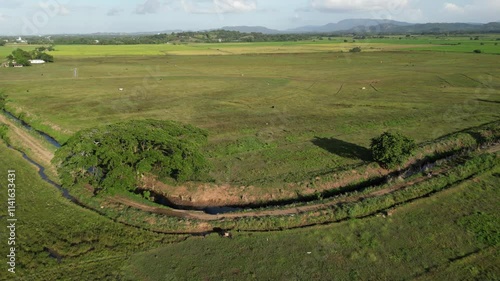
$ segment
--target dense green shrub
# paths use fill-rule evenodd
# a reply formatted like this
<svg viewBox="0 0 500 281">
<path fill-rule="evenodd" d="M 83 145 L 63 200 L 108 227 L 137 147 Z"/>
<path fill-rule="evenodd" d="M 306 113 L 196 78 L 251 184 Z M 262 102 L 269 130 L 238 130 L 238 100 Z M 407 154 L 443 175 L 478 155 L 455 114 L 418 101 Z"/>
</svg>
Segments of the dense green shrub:
<svg viewBox="0 0 500 281">
<path fill-rule="evenodd" d="M 349 52 L 354 53 L 361 52 L 362 51 L 360 47 L 355 47 L 351 49 L 350 48 Z"/>
<path fill-rule="evenodd" d="M 482 53 L 482 50 L 478 49 L 476 49 L 472 52 L 477 53 Z"/>
<path fill-rule="evenodd" d="M 32 58 L 31 54 L 30 53 L 19 48 L 17 48 L 17 49 L 13 51 L 11 55 L 7 56 L 7 59 L 12 63 L 15 61 L 18 65 L 29 66 L 31 65 L 30 61 Z"/>
<path fill-rule="evenodd" d="M 378 162 L 383 166 L 391 169 L 403 164 L 413 154 L 417 147 L 416 146 L 415 141 L 404 136 L 399 133 L 395 133 L 385 132 L 381 136 L 371 139 L 371 150 L 373 155 L 373 159 Z"/>
<path fill-rule="evenodd" d="M 201 129 L 171 121 L 141 120 L 143 121 L 132 121 L 80 131 L 68 140 L 56 153 L 54 160 L 64 186 L 68 187 L 78 183 L 87 183 L 93 185 L 97 191 L 126 190 L 133 191 L 137 188 L 140 178 L 145 175 L 153 175 L 162 180 L 172 179 L 179 182 L 199 179 L 207 173 L 208 163 L 200 151 L 200 147 L 207 142 L 207 133 Z"/>
</svg>

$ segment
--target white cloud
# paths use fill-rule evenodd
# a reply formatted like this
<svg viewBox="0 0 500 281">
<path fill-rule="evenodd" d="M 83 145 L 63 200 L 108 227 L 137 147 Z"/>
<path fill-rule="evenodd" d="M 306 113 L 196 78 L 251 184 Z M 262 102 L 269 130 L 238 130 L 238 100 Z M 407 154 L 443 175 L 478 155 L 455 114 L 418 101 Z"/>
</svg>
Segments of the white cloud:
<svg viewBox="0 0 500 281">
<path fill-rule="evenodd" d="M 227 13 L 248 12 L 253 11 L 257 9 L 257 5 L 256 1 L 252 0 L 214 0 L 214 4 L 216 9 L 218 12 Z"/>
<path fill-rule="evenodd" d="M 63 16 L 66 16 L 70 15 L 71 11 L 70 13 L 69 7 L 68 9 L 66 6 L 61 6 L 60 9 L 59 14 Z"/>
<path fill-rule="evenodd" d="M 385 10 L 389 11 L 396 10 L 400 10 L 404 8 L 409 5 L 409 0 L 310 0 L 310 5 L 313 9 L 326 12 L 353 12 L 358 11 L 362 12 L 379 11 Z"/>
<path fill-rule="evenodd" d="M 159 12 L 162 6 L 162 5 L 161 1 L 157 0 L 146 0 L 144 3 L 137 6 L 135 12 L 137 14 L 153 14 Z"/>
<path fill-rule="evenodd" d="M 444 8 L 447 12 L 458 13 L 464 13 L 465 11 L 465 9 L 464 8 L 453 3 L 446 3 L 444 4 Z"/>
<path fill-rule="evenodd" d="M 500 9 L 500 1 L 496 0 L 473 0 L 472 3 L 461 6 L 453 3 L 448 2 L 443 5 L 444 18 L 445 20 L 462 21 L 485 22 L 494 21 L 498 20 Z"/>
<path fill-rule="evenodd" d="M 234 13 L 249 12 L 257 10 L 257 0 L 213 0 L 209 1 L 205 0 L 182 0 L 182 4 L 186 12 L 197 14 L 216 14 Z"/>
</svg>

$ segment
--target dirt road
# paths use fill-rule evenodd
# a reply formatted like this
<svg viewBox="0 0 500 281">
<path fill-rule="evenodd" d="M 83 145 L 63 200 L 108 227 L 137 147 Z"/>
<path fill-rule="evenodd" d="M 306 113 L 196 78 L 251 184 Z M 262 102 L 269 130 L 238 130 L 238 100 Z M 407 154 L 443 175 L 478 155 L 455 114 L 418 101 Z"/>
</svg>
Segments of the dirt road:
<svg viewBox="0 0 500 281">
<path fill-rule="evenodd" d="M 0 122 L 5 124 L 9 126 L 9 132 L 11 136 L 11 139 L 18 140 L 21 144 L 24 149 L 29 149 L 36 159 L 42 161 L 43 166 L 48 167 L 50 166 L 50 162 L 54 156 L 54 153 L 49 150 L 42 145 L 40 140 L 37 139 L 22 129 L 18 127 L 18 125 L 0 113 Z"/>
</svg>

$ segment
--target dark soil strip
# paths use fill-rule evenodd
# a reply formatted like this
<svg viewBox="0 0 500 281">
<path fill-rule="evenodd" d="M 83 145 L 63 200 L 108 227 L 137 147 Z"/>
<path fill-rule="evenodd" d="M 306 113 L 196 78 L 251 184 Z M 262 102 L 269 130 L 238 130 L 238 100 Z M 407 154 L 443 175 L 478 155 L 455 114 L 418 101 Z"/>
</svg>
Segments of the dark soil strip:
<svg viewBox="0 0 500 281">
<path fill-rule="evenodd" d="M 463 76 L 483 86 L 487 88 L 491 88 L 490 86 L 485 84 L 480 81 L 473 78 L 465 74 L 460 74 Z"/>
<path fill-rule="evenodd" d="M 315 86 L 317 82 L 314 82 L 311 86 L 307 88 L 308 91 Z"/>
<path fill-rule="evenodd" d="M 375 86 L 372 85 L 374 84 L 370 84 L 370 85 L 376 92 L 380 92 L 379 91 Z"/>
<path fill-rule="evenodd" d="M 338 94 L 342 91 L 344 84 L 342 84 L 340 88 L 336 94 Z"/>
<path fill-rule="evenodd" d="M 52 249 L 46 247 L 45 246 L 44 251 L 48 252 L 50 257 L 56 259 L 58 263 L 62 263 L 61 262 L 63 258 L 63 256 L 61 255 L 56 251 Z"/>
<path fill-rule="evenodd" d="M 450 82 L 443 78 L 439 76 L 437 76 L 441 81 L 449 85 L 449 86 L 454 87 L 454 85 L 450 83 Z"/>
</svg>

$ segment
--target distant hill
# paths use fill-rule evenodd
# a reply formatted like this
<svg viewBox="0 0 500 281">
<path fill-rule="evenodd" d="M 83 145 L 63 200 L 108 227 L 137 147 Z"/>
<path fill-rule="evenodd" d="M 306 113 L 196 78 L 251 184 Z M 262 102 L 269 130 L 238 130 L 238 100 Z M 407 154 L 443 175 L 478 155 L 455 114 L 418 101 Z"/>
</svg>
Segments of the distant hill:
<svg viewBox="0 0 500 281">
<path fill-rule="evenodd" d="M 390 34 L 427 33 L 457 33 L 461 32 L 466 33 L 500 33 L 500 21 L 483 24 L 481 23 L 421 23 L 417 24 L 392 20 L 378 19 L 347 19 L 334 23 L 330 23 L 318 26 L 303 26 L 291 29 L 283 30 L 270 29 L 264 26 L 226 26 L 219 28 L 207 30 L 168 30 L 149 32 L 150 31 L 129 33 L 123 32 L 115 32 L 84 34 L 58 34 L 62 36 L 68 36 L 75 35 L 101 37 L 112 36 L 133 36 L 154 35 L 188 32 L 200 32 L 222 30 L 244 33 L 260 33 L 266 35 L 315 34 L 332 34 L 373 33 Z"/>
<path fill-rule="evenodd" d="M 391 20 L 386 20 L 378 19 L 380 20 L 372 19 L 346 19 L 348 20 L 343 20 L 337 23 L 331 23 L 321 26 L 306 26 L 300 27 L 293 29 L 286 30 L 287 33 L 325 33 L 343 31 L 350 30 L 361 26 L 366 27 L 378 26 L 383 25 L 407 26 L 413 25 L 411 23 L 395 21 Z"/>
<path fill-rule="evenodd" d="M 331 23 L 320 26 L 305 26 L 281 31 L 260 26 L 225 26 L 220 29 L 231 31 L 236 31 L 244 33 L 251 33 L 253 32 L 267 34 L 288 34 L 311 33 L 384 33 L 388 34 L 395 33 L 401 34 L 410 33 L 429 33 L 452 32 L 473 32 L 477 33 L 484 32 L 500 32 L 500 22 L 494 22 L 485 24 L 475 23 L 435 23 L 415 24 L 391 20 L 373 19 L 348 19 L 335 23 Z"/>
<path fill-rule="evenodd" d="M 476 33 L 485 32 L 500 32 L 500 23 L 493 22 L 485 24 L 455 23 L 435 23 L 415 24 L 402 26 L 393 24 L 383 24 L 376 26 L 367 27 L 363 26 L 359 26 L 345 31 L 352 32 L 381 33 L 392 33 L 396 34 L 415 33 L 432 33 L 455 32 L 472 32 Z"/>
<path fill-rule="evenodd" d="M 257 32 L 255 33 L 272 34 L 278 34 L 283 33 L 282 31 L 271 29 L 265 27 L 259 26 L 227 26 L 220 28 L 221 29 L 229 31 L 236 31 L 244 33 L 252 33 Z"/>
</svg>

